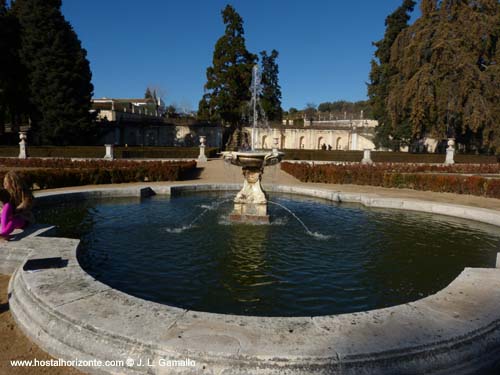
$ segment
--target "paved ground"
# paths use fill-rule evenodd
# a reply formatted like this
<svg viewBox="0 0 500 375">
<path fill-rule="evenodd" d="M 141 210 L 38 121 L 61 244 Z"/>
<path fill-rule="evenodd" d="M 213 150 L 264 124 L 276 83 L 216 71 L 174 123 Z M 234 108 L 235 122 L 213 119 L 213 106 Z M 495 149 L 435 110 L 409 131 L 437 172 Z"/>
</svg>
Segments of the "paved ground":
<svg viewBox="0 0 500 375">
<path fill-rule="evenodd" d="M 11 368 L 9 361 L 13 359 L 47 359 L 51 358 L 32 343 L 17 329 L 10 313 L 6 293 L 9 275 L 0 275 L 0 375 L 7 374 L 41 374 L 72 375 L 81 373 L 71 368 Z M 345 185 L 305 184 L 284 172 L 278 167 L 266 168 L 263 178 L 263 184 L 295 185 L 337 190 L 347 192 L 371 193 L 386 197 L 409 198 L 458 204 L 500 210 L 500 200 L 487 198 L 442 193 L 422 192 L 403 189 L 389 189 L 365 186 Z M 227 164 L 220 160 L 212 160 L 201 165 L 202 170 L 198 178 L 194 180 L 177 182 L 172 184 L 201 183 L 242 183 L 241 169 Z M 61 190 L 68 191 L 72 188 L 54 189 L 54 191 Z M 166 184 L 164 183 L 151 183 L 150 185 Z M 145 185 L 143 183 L 125 185 Z M 101 188 L 106 186 L 100 185 Z"/>
<path fill-rule="evenodd" d="M 75 369 L 66 367 L 13 367 L 9 364 L 11 360 L 31 360 L 35 359 L 42 360 L 49 360 L 51 357 L 26 338 L 22 332 L 17 327 L 9 311 L 7 293 L 7 287 L 10 276 L 6 275 L 0 275 L 0 375 L 7 375 L 76 375 L 82 373 Z"/>
</svg>

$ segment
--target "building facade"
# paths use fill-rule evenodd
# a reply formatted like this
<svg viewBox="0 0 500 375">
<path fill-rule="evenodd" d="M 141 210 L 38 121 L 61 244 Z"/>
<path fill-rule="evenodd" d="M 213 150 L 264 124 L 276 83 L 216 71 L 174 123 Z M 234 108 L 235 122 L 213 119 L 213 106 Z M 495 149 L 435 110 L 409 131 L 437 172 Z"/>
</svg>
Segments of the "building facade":
<svg viewBox="0 0 500 375">
<path fill-rule="evenodd" d="M 138 145 L 145 146 L 199 146 L 199 136 L 205 136 L 207 147 L 222 147 L 222 134 L 223 130 L 218 124 L 200 123 L 191 117 L 175 118 L 164 118 L 165 108 L 160 99 L 157 103 L 154 99 L 113 99 L 103 98 L 92 100 L 92 110 L 95 114 L 97 122 L 101 124 L 102 134 L 98 143 L 105 144 L 125 145 L 134 146 Z"/>
<path fill-rule="evenodd" d="M 269 149 L 273 147 L 276 140 L 280 149 L 301 149 L 318 150 L 322 149 L 341 150 L 347 151 L 352 150 L 375 149 L 374 141 L 375 128 L 379 123 L 374 120 L 337 120 L 307 121 L 304 126 L 285 125 L 273 127 L 257 127 L 255 130 L 255 148 L 260 149 Z M 252 128 L 247 126 L 244 130 L 250 140 L 252 136 Z"/>
</svg>

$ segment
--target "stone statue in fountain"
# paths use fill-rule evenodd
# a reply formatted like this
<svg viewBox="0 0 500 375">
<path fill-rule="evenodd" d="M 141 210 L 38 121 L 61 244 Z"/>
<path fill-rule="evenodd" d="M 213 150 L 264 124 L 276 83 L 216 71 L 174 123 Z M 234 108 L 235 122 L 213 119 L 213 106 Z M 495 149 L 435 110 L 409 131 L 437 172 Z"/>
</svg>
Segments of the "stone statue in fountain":
<svg viewBox="0 0 500 375">
<path fill-rule="evenodd" d="M 278 164 L 284 155 L 284 153 L 274 150 L 270 152 L 266 151 L 224 152 L 223 155 L 224 160 L 234 165 L 241 166 L 243 171 L 244 181 L 243 188 L 239 191 L 234 200 L 234 208 L 230 216 L 230 221 L 242 222 L 265 223 L 269 223 L 269 217 L 267 214 L 267 197 L 261 186 L 262 175 L 266 166 Z"/>
</svg>

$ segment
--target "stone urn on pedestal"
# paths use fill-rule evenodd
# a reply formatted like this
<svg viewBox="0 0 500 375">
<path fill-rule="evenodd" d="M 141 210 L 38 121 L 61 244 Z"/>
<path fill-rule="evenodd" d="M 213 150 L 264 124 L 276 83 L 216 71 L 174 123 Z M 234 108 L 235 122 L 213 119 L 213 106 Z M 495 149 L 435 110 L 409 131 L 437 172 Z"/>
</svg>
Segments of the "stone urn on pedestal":
<svg viewBox="0 0 500 375">
<path fill-rule="evenodd" d="M 20 140 L 19 144 L 20 150 L 18 157 L 20 159 L 27 159 L 27 143 L 26 141 L 27 137 L 27 133 L 22 131 L 20 133 L 19 131 L 19 136 Z"/>
<path fill-rule="evenodd" d="M 261 186 L 261 181 L 264 167 L 277 164 L 282 160 L 284 153 L 274 150 L 271 152 L 259 152 L 255 151 L 243 152 L 223 152 L 223 160 L 237 166 L 241 166 L 243 171 L 244 181 L 243 188 L 239 191 L 234 200 L 234 208 L 229 217 L 230 221 L 246 223 L 269 223 L 269 216 L 267 213 L 267 197 Z"/>
<path fill-rule="evenodd" d="M 205 153 L 206 143 L 206 136 L 201 136 L 199 137 L 200 143 L 200 150 L 199 155 L 197 161 L 200 162 L 207 162 L 208 159 L 207 158 Z"/>
<path fill-rule="evenodd" d="M 446 155 L 445 164 L 447 165 L 451 165 L 455 164 L 454 158 L 455 152 L 455 140 L 452 138 L 451 137 L 448 141 L 448 147 L 446 150 Z"/>
</svg>

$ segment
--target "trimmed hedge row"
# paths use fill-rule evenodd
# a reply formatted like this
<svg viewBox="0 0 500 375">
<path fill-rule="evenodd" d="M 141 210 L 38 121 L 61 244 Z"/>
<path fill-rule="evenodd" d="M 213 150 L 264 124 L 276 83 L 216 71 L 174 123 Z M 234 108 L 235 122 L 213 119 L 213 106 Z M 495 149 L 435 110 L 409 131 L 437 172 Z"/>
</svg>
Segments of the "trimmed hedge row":
<svg viewBox="0 0 500 375">
<path fill-rule="evenodd" d="M 334 150 L 330 151 L 320 150 L 284 150 L 285 153 L 284 160 L 305 160 L 326 161 L 349 162 L 360 162 L 363 157 L 363 151 L 338 151 Z M 418 154 L 398 152 L 371 151 L 371 157 L 374 162 L 381 163 L 429 163 L 440 164 L 445 162 L 445 154 Z M 497 156 L 459 154 L 455 154 L 455 161 L 458 163 L 472 163 L 477 164 L 498 163 Z"/>
<path fill-rule="evenodd" d="M 369 166 L 365 165 L 311 165 L 307 163 L 289 163 L 285 162 L 280 164 L 283 170 L 304 182 L 365 185 L 378 186 L 390 188 L 402 188 L 438 192 L 446 192 L 460 194 L 468 194 L 496 198 L 500 198 L 500 179 L 474 175 L 468 176 L 445 173 L 439 174 L 421 171 L 416 168 L 412 171 L 410 166 L 406 166 L 406 170 L 402 165 L 399 170 L 394 164 Z"/>
<path fill-rule="evenodd" d="M 295 149 L 291 150 L 287 150 L 283 150 L 285 153 L 284 160 L 304 160 L 327 161 L 354 162 L 360 162 L 363 157 L 363 151 L 339 151 L 311 150 Z"/>
<path fill-rule="evenodd" d="M 33 158 L 24 159 L 10 158 L 0 158 L 0 166 L 9 167 L 32 168 L 135 168 L 143 166 L 166 165 L 180 165 L 187 162 L 181 161 L 135 161 L 118 159 L 118 160 L 82 160 L 74 160 L 62 158 L 47 159 Z"/>
<path fill-rule="evenodd" d="M 417 190 L 454 193 L 459 194 L 465 194 L 490 197 L 493 198 L 500 198 L 500 179 L 492 179 L 479 176 L 444 175 L 426 174 L 415 174 L 385 173 L 383 183 L 381 186 L 397 188 L 407 188 Z"/>
<path fill-rule="evenodd" d="M 27 182 L 34 190 L 75 186 L 101 184 L 133 182 L 158 181 L 173 181 L 185 179 L 191 173 L 196 169 L 196 161 L 171 163 L 172 162 L 155 162 L 129 163 L 129 165 L 117 164 L 110 162 L 106 165 L 97 164 L 79 168 L 74 167 L 70 168 L 45 168 L 24 170 L 19 172 L 25 178 Z M 0 176 L 2 180 L 6 170 L 0 172 Z"/>
<path fill-rule="evenodd" d="M 199 147 L 143 147 L 137 146 L 121 147 L 114 147 L 114 154 L 116 158 L 197 158 L 199 154 Z M 105 154 L 105 147 L 103 146 L 28 146 L 28 155 L 31 157 L 49 157 L 72 158 L 103 158 Z M 19 153 L 19 147 L 15 146 L 0 146 L 0 157 L 17 157 Z M 218 148 L 207 147 L 205 151 L 207 157 L 217 157 Z"/>
<path fill-rule="evenodd" d="M 289 162 L 285 164 L 300 166 L 293 170 L 302 172 L 295 172 L 307 175 L 318 173 L 324 173 L 324 171 L 330 171 L 334 169 L 337 171 L 341 170 L 358 171 L 356 170 L 365 171 L 368 169 L 375 171 L 376 170 L 396 172 L 407 173 L 421 173 L 425 172 L 440 173 L 477 174 L 500 174 L 500 163 L 492 164 L 456 164 L 452 165 L 436 164 L 415 164 L 393 163 L 378 163 L 370 166 L 364 165 L 358 163 L 354 164 L 322 164 L 298 163 L 291 163 Z M 313 169 L 307 168 L 307 166 L 314 167 Z"/>
</svg>

